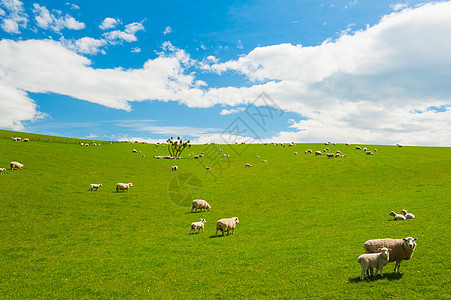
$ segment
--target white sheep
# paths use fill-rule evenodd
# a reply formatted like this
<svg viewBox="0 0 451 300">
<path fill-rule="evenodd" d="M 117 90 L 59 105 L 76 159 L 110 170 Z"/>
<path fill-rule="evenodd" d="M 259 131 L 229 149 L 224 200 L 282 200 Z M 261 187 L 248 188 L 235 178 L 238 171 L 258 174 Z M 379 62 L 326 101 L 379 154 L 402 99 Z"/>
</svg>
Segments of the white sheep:
<svg viewBox="0 0 451 300">
<path fill-rule="evenodd" d="M 392 249 L 385 247 L 377 249 L 381 253 L 375 253 L 363 254 L 359 256 L 357 260 L 361 266 L 361 271 L 360 280 L 364 280 L 366 277 L 366 273 L 370 270 L 372 271 L 375 266 L 376 270 L 376 274 L 371 274 L 375 277 L 379 271 L 382 278 L 383 276 L 382 268 L 389 263 L 389 252 Z"/>
<path fill-rule="evenodd" d="M 232 217 L 234 218 L 225 219 L 221 219 L 217 221 L 216 229 L 216 233 L 215 234 L 216 236 L 219 230 L 221 231 L 224 236 L 226 231 L 228 236 L 229 235 L 229 231 L 232 230 L 232 234 L 234 234 L 234 231 L 237 223 L 239 223 L 238 217 Z"/>
<path fill-rule="evenodd" d="M 190 234 L 192 233 L 194 234 L 196 229 L 198 229 L 198 233 L 199 233 L 201 228 L 204 233 L 204 224 L 206 221 L 205 219 L 201 219 L 201 221 L 199 222 L 194 222 L 191 224 L 190 233 Z"/>
<path fill-rule="evenodd" d="M 307 150 L 308 153 L 312 153 L 313 151 L 310 149 Z"/>
<path fill-rule="evenodd" d="M 335 156 L 336 157 L 340 157 L 340 153 L 336 153 Z"/>
<path fill-rule="evenodd" d="M 129 188 L 133 186 L 133 184 L 131 183 L 126 184 L 124 183 L 117 183 L 116 189 L 117 193 L 120 189 L 122 191 L 127 190 L 127 192 L 129 192 Z"/>
<path fill-rule="evenodd" d="M 138 151 L 135 149 L 132 150 L 133 153 L 137 153 Z"/>
<path fill-rule="evenodd" d="M 340 157 L 346 157 L 348 155 L 345 154 Z"/>
<path fill-rule="evenodd" d="M 263 163 L 267 163 L 267 160 L 262 160 Z"/>
<path fill-rule="evenodd" d="M 4 170 L 5 172 L 6 170 L 6 168 L 0 168 L 0 176 Z"/>
<path fill-rule="evenodd" d="M 102 184 L 90 184 L 90 190 L 92 191 L 94 188 L 96 192 L 100 186 L 101 188 L 102 186 Z"/>
<path fill-rule="evenodd" d="M 367 151 L 367 148 L 366 147 L 361 150 L 363 151 Z"/>
<path fill-rule="evenodd" d="M 367 151 L 366 154 L 369 155 L 373 155 L 375 154 L 370 151 Z"/>
<path fill-rule="evenodd" d="M 402 145 L 400 144 L 396 144 L 397 147 L 402 147 Z"/>
<path fill-rule="evenodd" d="M 334 158 L 335 157 L 334 153 L 326 153 L 326 156 L 329 158 Z"/>
<path fill-rule="evenodd" d="M 295 155 L 298 155 L 298 153 L 296 152 L 292 153 Z"/>
<path fill-rule="evenodd" d="M 374 149 L 374 152 L 378 152 L 378 150 L 376 149 Z"/>
<path fill-rule="evenodd" d="M 211 168 L 210 167 L 206 167 L 206 170 L 211 170 Z"/>
<path fill-rule="evenodd" d="M 24 168 L 23 167 L 24 165 L 18 162 L 12 161 L 14 162 L 10 162 L 10 164 L 11 170 L 16 169 Z"/>
<path fill-rule="evenodd" d="M 192 206 L 191 212 L 192 212 L 194 208 L 196 213 L 198 209 L 201 211 L 203 210 L 201 209 L 206 209 L 204 210 L 209 211 L 211 210 L 211 206 L 204 200 L 198 199 L 194 200 L 193 199 Z"/>
<path fill-rule="evenodd" d="M 364 243 L 365 253 L 377 253 L 379 248 L 386 247 L 392 249 L 390 253 L 389 262 L 397 261 L 393 272 L 396 272 L 396 267 L 399 274 L 400 265 L 403 260 L 410 260 L 416 247 L 415 241 L 419 238 L 408 237 L 403 239 L 381 239 L 369 240 Z"/>
<path fill-rule="evenodd" d="M 404 215 L 406 219 L 414 219 L 415 217 L 416 216 L 411 213 L 408 213 L 407 210 L 402 210 L 401 213 L 402 214 Z"/>
<path fill-rule="evenodd" d="M 404 220 L 407 218 L 403 215 L 397 214 L 393 211 L 391 211 L 389 215 L 394 217 L 394 219 L 395 221 L 400 220 Z"/>
<path fill-rule="evenodd" d="M 171 167 L 172 171 L 177 171 L 178 170 L 178 166 L 174 165 L 176 166 L 173 166 Z"/>
<path fill-rule="evenodd" d="M 322 155 L 322 152 L 320 151 L 315 151 L 315 155 Z"/>
<path fill-rule="evenodd" d="M 25 138 L 21 141 L 24 142 L 29 142 L 29 138 Z"/>
<path fill-rule="evenodd" d="M 84 143 L 80 143 L 80 146 L 84 146 Z"/>
<path fill-rule="evenodd" d="M 259 158 L 261 157 L 257 155 L 254 157 Z"/>
<path fill-rule="evenodd" d="M 247 162 L 246 167 L 252 167 L 252 165 L 248 163 Z"/>
<path fill-rule="evenodd" d="M 356 150 L 361 150 L 361 147 L 360 146 L 356 146 Z"/>
<path fill-rule="evenodd" d="M 89 145 L 90 144 L 86 143 L 85 146 L 88 147 Z"/>
</svg>

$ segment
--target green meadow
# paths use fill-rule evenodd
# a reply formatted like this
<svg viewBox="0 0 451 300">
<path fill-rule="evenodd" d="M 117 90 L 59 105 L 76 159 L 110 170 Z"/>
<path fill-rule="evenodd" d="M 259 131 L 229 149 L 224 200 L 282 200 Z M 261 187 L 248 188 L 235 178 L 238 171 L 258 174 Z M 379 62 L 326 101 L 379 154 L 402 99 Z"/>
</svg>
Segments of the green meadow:
<svg viewBox="0 0 451 300">
<path fill-rule="evenodd" d="M 258 144 L 250 145 L 194 145 L 184 151 L 180 160 L 154 159 L 153 155 L 168 155 L 167 148 L 162 145 L 100 141 L 100 146 L 79 146 L 90 141 L 13 132 L 1 130 L 0 135 L 0 168 L 7 168 L 0 177 L 0 297 L 8 299 L 183 298 L 317 298 L 350 299 L 404 298 L 415 299 L 451 299 L 450 252 L 451 149 L 444 147 L 400 147 L 385 145 L 359 145 L 379 152 L 369 156 L 352 145 L 297 144 L 291 147 Z M 363 242 L 377 238 L 403 238 L 409 236 L 418 237 L 416 250 L 411 260 L 401 262 L 401 274 L 393 274 L 394 262 L 384 268 L 385 276 L 361 281 L 357 257 L 364 253 Z M 214 237 L 217 219 L 239 217 L 234 235 Z M 205 199 L 213 207 L 210 212 L 190 213 L 193 198 Z M 306 149 L 321 150 L 327 147 L 333 152 L 340 150 L 347 157 L 331 158 L 304 153 Z M 416 220 L 394 221 L 389 212 L 393 210 L 399 213 L 403 208 L 416 215 Z M 206 218 L 205 233 L 189 234 L 191 223 Z M 117 182 L 134 183 L 129 192 L 115 192 Z M 9 161 L 24 163 L 24 169 L 9 170 Z M 29 143 L 11 141 L 12 136 L 29 137 Z M 96 192 L 88 190 L 91 182 L 104 185 Z M 199 160 L 187 154 L 205 154 Z M 172 164 L 180 168 L 171 172 Z"/>
</svg>

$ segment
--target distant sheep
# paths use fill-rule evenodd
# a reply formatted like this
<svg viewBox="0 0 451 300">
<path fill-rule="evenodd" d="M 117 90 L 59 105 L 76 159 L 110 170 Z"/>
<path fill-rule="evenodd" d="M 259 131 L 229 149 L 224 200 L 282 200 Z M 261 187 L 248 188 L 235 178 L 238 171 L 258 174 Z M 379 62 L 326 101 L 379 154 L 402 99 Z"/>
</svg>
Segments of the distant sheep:
<svg viewBox="0 0 451 300">
<path fill-rule="evenodd" d="M 84 143 L 80 143 L 80 146 L 84 146 Z"/>
<path fill-rule="evenodd" d="M 396 144 L 397 147 L 402 147 L 402 145 L 400 144 Z"/>
<path fill-rule="evenodd" d="M 6 170 L 6 168 L 0 168 L 0 176 L 4 170 L 5 172 Z"/>
<path fill-rule="evenodd" d="M 267 163 L 267 160 L 262 160 L 263 163 Z"/>
<path fill-rule="evenodd" d="M 346 157 L 348 155 L 344 154 L 340 157 Z"/>
<path fill-rule="evenodd" d="M 395 221 L 400 220 L 404 220 L 406 219 L 403 215 L 397 214 L 393 211 L 391 211 L 389 215 L 394 217 L 394 219 Z"/>
<path fill-rule="evenodd" d="M 375 154 L 370 151 L 367 151 L 366 154 L 369 155 L 373 155 Z"/>
<path fill-rule="evenodd" d="M 24 142 L 29 142 L 29 138 L 25 138 L 21 141 Z"/>
<path fill-rule="evenodd" d="M 298 153 L 296 152 L 292 153 L 295 155 L 298 155 Z"/>
<path fill-rule="evenodd" d="M 24 167 L 24 165 L 18 162 L 12 161 L 14 162 L 10 162 L 10 166 L 11 170 L 16 169 L 20 169 Z"/>
<path fill-rule="evenodd" d="M 210 167 L 206 167 L 206 170 L 211 170 L 211 168 Z"/>
<path fill-rule="evenodd" d="M 120 189 L 122 191 L 128 190 L 126 191 L 129 192 L 129 188 L 133 186 L 133 184 L 131 183 L 126 184 L 124 183 L 117 183 L 116 190 L 118 193 Z"/>
<path fill-rule="evenodd" d="M 346 146 L 350 146 L 350 143 L 345 143 Z"/>
<path fill-rule="evenodd" d="M 357 146 L 356 145 L 356 150 L 361 150 L 361 147 Z"/>
<path fill-rule="evenodd" d="M 402 214 L 404 215 L 406 219 L 414 219 L 415 217 L 416 216 L 411 213 L 408 213 L 407 210 L 402 210 L 401 213 Z"/>
<path fill-rule="evenodd" d="M 360 255 L 357 260 L 361 266 L 361 271 L 360 280 L 364 280 L 369 269 L 370 269 L 372 274 L 372 270 L 375 266 L 377 272 L 373 276 L 375 277 L 380 270 L 381 277 L 383 277 L 382 268 L 389 263 L 389 252 L 392 249 L 385 247 L 377 249 L 381 253 L 369 253 Z"/>
<path fill-rule="evenodd" d="M 86 143 L 85 146 L 88 147 L 89 145 L 90 144 Z"/>
<path fill-rule="evenodd" d="M 247 162 L 246 167 L 252 167 L 252 165 L 248 163 Z"/>
<path fill-rule="evenodd" d="M 195 230 L 198 229 L 198 233 L 199 233 L 201 228 L 204 233 L 204 224 L 206 221 L 205 219 L 201 219 L 201 221 L 199 222 L 194 222 L 191 224 L 190 235 L 191 233 L 195 234 Z"/>
<path fill-rule="evenodd" d="M 307 150 L 308 153 L 312 153 L 313 151 L 310 149 Z"/>
<path fill-rule="evenodd" d="M 100 186 L 101 188 L 102 186 L 102 184 L 90 184 L 90 189 L 92 192 L 93 188 L 96 192 Z"/>
<path fill-rule="evenodd" d="M 340 153 L 336 153 L 335 156 L 336 157 L 340 157 Z"/>
<path fill-rule="evenodd" d="M 326 153 L 326 156 L 329 158 L 334 158 L 335 157 L 334 153 Z"/>
<path fill-rule="evenodd" d="M 376 149 L 374 149 L 374 152 L 378 152 L 378 150 Z"/>
<path fill-rule="evenodd" d="M 363 151 L 367 151 L 367 148 L 366 147 L 361 150 Z"/>
<path fill-rule="evenodd" d="M 232 234 L 234 234 L 234 231 L 237 223 L 239 223 L 238 217 L 232 217 L 234 218 L 224 219 L 217 220 L 216 231 L 215 235 L 217 235 L 218 231 L 221 231 L 224 237 L 226 231 L 228 236 L 229 235 L 229 231 L 232 230 Z"/>
<path fill-rule="evenodd" d="M 209 211 L 211 210 L 211 206 L 204 200 L 198 199 L 194 200 L 193 199 L 192 206 L 191 212 L 192 212 L 194 208 L 196 213 L 198 209 L 201 211 L 203 210 L 201 209 L 206 209 L 204 210 Z"/>
<path fill-rule="evenodd" d="M 394 270 L 394 271 L 400 273 L 400 265 L 403 260 L 410 260 L 416 247 L 415 241 L 419 238 L 408 237 L 403 239 L 381 239 L 369 240 L 364 243 L 365 253 L 377 253 L 379 248 L 386 247 L 392 249 L 390 253 L 389 262 L 397 261 Z"/>
<path fill-rule="evenodd" d="M 320 151 L 315 151 L 315 155 L 322 155 L 322 152 Z"/>
<path fill-rule="evenodd" d="M 137 153 L 138 151 L 135 149 L 132 150 L 133 153 Z"/>
<path fill-rule="evenodd" d="M 261 157 L 257 155 L 254 157 L 259 158 Z"/>
<path fill-rule="evenodd" d="M 178 166 L 174 165 L 176 166 L 173 166 L 171 167 L 172 171 L 177 171 L 178 170 Z"/>
</svg>

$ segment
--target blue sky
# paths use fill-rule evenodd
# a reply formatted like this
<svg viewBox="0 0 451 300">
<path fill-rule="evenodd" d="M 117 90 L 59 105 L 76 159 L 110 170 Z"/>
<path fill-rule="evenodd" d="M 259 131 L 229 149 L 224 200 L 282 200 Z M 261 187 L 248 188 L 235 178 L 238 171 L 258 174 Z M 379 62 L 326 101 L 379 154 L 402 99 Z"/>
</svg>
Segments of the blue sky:
<svg viewBox="0 0 451 300">
<path fill-rule="evenodd" d="M 330 141 L 359 143 L 429 145 L 451 145 L 450 123 L 451 79 L 451 1 L 216 1 L 196 1 L 192 3 L 184 1 L 34 1 L 0 0 L 0 128 L 63 136 L 98 139 L 161 141 L 178 134 L 195 142 L 254 141 L 315 142 Z M 262 127 L 252 114 L 268 105 L 273 108 L 274 115 L 268 110 Z M 239 122 L 242 129 L 232 133 L 227 130 Z"/>
</svg>

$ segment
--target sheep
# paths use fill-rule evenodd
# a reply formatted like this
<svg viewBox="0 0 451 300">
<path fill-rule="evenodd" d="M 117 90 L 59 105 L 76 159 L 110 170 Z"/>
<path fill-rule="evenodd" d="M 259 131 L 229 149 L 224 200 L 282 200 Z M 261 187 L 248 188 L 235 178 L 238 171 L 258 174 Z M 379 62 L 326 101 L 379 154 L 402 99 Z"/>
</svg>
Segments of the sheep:
<svg viewBox="0 0 451 300">
<path fill-rule="evenodd" d="M 261 157 L 257 155 L 254 157 L 259 158 Z"/>
<path fill-rule="evenodd" d="M 397 214 L 393 211 L 391 211 L 389 215 L 394 217 L 394 219 L 395 221 L 400 220 L 405 220 L 406 218 L 405 216 Z"/>
<path fill-rule="evenodd" d="M 335 156 L 336 157 L 340 157 L 340 153 L 336 153 Z"/>
<path fill-rule="evenodd" d="M 178 166 L 175 165 L 171 167 L 172 169 L 172 171 L 177 171 L 178 170 Z"/>
<path fill-rule="evenodd" d="M 29 142 L 29 138 L 25 138 L 21 141 L 24 142 Z"/>
<path fill-rule="evenodd" d="M 331 149 L 327 148 L 325 149 L 328 151 Z"/>
<path fill-rule="evenodd" d="M 397 147 L 402 147 L 402 145 L 400 144 L 396 144 Z"/>
<path fill-rule="evenodd" d="M 407 237 L 402 239 L 381 239 L 369 240 L 364 243 L 365 253 L 377 253 L 379 248 L 383 247 L 392 248 L 389 259 L 389 262 L 393 262 L 396 261 L 394 272 L 396 272 L 396 267 L 399 274 L 400 265 L 403 260 L 410 260 L 416 247 L 416 243 L 415 242 L 418 238 Z"/>
<path fill-rule="evenodd" d="M 248 163 L 247 162 L 246 167 L 252 167 L 252 165 Z"/>
<path fill-rule="evenodd" d="M 408 213 L 407 210 L 402 210 L 401 213 L 402 214 L 404 215 L 406 219 L 414 219 L 415 217 L 416 216 L 411 213 Z"/>
<path fill-rule="evenodd" d="M 312 153 L 312 150 L 310 149 L 307 150 L 308 153 Z"/>
<path fill-rule="evenodd" d="M 0 168 L 0 176 L 4 170 L 5 172 L 6 170 L 6 168 Z"/>
<path fill-rule="evenodd" d="M 336 153 L 341 153 L 341 151 L 339 150 L 337 150 Z"/>
<path fill-rule="evenodd" d="M 381 253 L 375 253 L 363 254 L 359 256 L 357 260 L 361 266 L 361 271 L 360 280 L 366 279 L 366 274 L 370 268 L 372 274 L 372 269 L 376 266 L 376 273 L 371 275 L 375 277 L 380 270 L 381 277 L 383 277 L 382 268 L 389 263 L 389 252 L 392 249 L 385 247 L 377 249 Z"/>
<path fill-rule="evenodd" d="M 315 151 L 315 155 L 322 155 L 322 152 L 320 151 Z"/>
<path fill-rule="evenodd" d="M 80 146 L 84 146 L 84 143 L 80 143 Z"/>
<path fill-rule="evenodd" d="M 206 167 L 206 170 L 211 170 L 211 168 L 210 167 Z"/>
<path fill-rule="evenodd" d="M 219 152 L 222 152 L 223 150 L 224 149 L 219 149 Z"/>
<path fill-rule="evenodd" d="M 194 158 L 197 159 L 200 157 L 197 155 L 195 155 Z"/>
<path fill-rule="evenodd" d="M 11 171 L 12 170 L 16 168 L 18 169 L 23 168 L 24 165 L 18 162 L 12 161 L 14 162 L 10 162 Z"/>
<path fill-rule="evenodd" d="M 292 153 L 295 155 L 298 155 L 298 153 L 296 152 Z"/>
<path fill-rule="evenodd" d="M 204 233 L 204 224 L 206 221 L 205 219 L 201 219 L 201 221 L 199 222 L 194 222 L 191 224 L 190 235 L 192 231 L 193 234 L 195 234 L 195 230 L 198 229 L 198 233 L 199 233 L 201 228 Z"/>
<path fill-rule="evenodd" d="M 374 149 L 374 152 L 378 152 L 378 150 L 376 149 Z"/>
<path fill-rule="evenodd" d="M 133 184 L 131 183 L 126 184 L 124 183 L 117 183 L 116 190 L 117 193 L 120 189 L 122 191 L 127 190 L 127 192 L 129 192 L 129 188 L 133 186 Z"/>
<path fill-rule="evenodd" d="M 323 152 L 327 152 L 327 150 L 325 149 L 323 149 Z"/>
<path fill-rule="evenodd" d="M 360 146 L 356 146 L 356 150 L 361 150 L 361 147 Z"/>
<path fill-rule="evenodd" d="M 367 148 L 366 147 L 361 150 L 363 151 L 367 151 Z"/>
<path fill-rule="evenodd" d="M 375 154 L 370 151 L 367 151 L 366 154 L 369 155 L 373 155 Z"/>
<path fill-rule="evenodd" d="M 345 143 L 346 146 L 350 146 L 350 143 Z"/>
<path fill-rule="evenodd" d="M 332 153 L 326 153 L 326 156 L 329 158 L 334 158 L 335 155 Z"/>
<path fill-rule="evenodd" d="M 345 154 L 340 157 L 346 157 L 348 155 Z"/>
<path fill-rule="evenodd" d="M 307 150 L 305 150 L 305 154 L 308 154 Z"/>
<path fill-rule="evenodd" d="M 234 234 L 234 231 L 237 223 L 239 223 L 238 217 L 232 217 L 234 218 L 224 219 L 217 220 L 216 231 L 215 235 L 217 235 L 219 229 L 222 233 L 224 237 L 225 233 L 226 231 L 228 236 L 229 235 L 229 231 L 232 230 L 232 234 Z"/>
<path fill-rule="evenodd" d="M 132 150 L 133 153 L 137 153 L 138 151 L 135 149 Z"/>
<path fill-rule="evenodd" d="M 100 186 L 101 188 L 102 186 L 102 184 L 90 184 L 90 190 L 92 191 L 94 188 L 96 192 Z"/>
<path fill-rule="evenodd" d="M 267 160 L 262 160 L 263 163 L 267 163 Z"/>
<path fill-rule="evenodd" d="M 196 213 L 198 209 L 201 211 L 203 210 L 201 209 L 206 209 L 204 210 L 209 211 L 211 210 L 211 206 L 204 200 L 198 199 L 194 200 L 193 199 L 192 206 L 191 212 L 192 212 L 194 208 Z"/>
<path fill-rule="evenodd" d="M 90 144 L 86 143 L 85 146 L 88 147 L 89 145 Z"/>
</svg>

